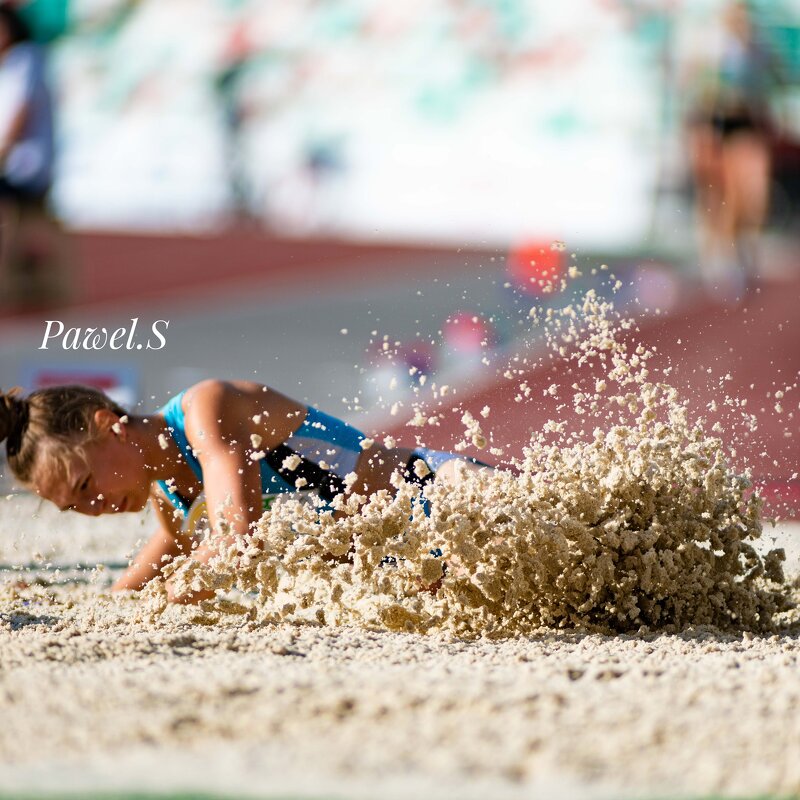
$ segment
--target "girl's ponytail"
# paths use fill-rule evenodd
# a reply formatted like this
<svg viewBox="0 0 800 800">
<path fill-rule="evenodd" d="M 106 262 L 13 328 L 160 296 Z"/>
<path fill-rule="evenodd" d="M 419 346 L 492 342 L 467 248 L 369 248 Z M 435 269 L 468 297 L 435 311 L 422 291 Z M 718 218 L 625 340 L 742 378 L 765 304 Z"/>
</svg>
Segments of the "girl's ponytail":
<svg viewBox="0 0 800 800">
<path fill-rule="evenodd" d="M 85 444 L 96 435 L 93 418 L 97 409 L 106 408 L 121 416 L 128 413 L 100 390 L 79 385 L 63 385 L 39 389 L 24 397 L 19 386 L 4 393 L 0 392 L 0 443 L 5 439 L 8 464 L 13 475 L 23 486 L 31 488 L 36 465 L 46 455 L 64 465 L 68 456 L 83 454 Z"/>
<path fill-rule="evenodd" d="M 8 392 L 4 393 L 0 392 L 0 442 L 6 439 L 6 448 L 9 458 L 19 452 L 25 429 L 28 423 L 30 407 L 28 399 L 20 396 L 21 392 L 20 387 L 15 387 Z"/>
</svg>

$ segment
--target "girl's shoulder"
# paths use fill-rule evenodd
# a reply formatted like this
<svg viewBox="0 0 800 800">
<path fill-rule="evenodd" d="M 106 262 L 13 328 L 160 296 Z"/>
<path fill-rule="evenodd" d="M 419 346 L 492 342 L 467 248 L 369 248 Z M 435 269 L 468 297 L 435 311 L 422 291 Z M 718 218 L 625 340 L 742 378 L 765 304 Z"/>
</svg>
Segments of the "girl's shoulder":
<svg viewBox="0 0 800 800">
<path fill-rule="evenodd" d="M 249 381 L 206 379 L 186 388 L 171 398 L 159 410 L 169 425 L 182 430 L 201 429 L 207 432 L 216 430 L 238 436 L 243 426 L 249 428 L 262 426 L 261 436 L 283 440 L 289 437 L 308 413 L 309 407 L 286 396 L 268 386 Z"/>
<path fill-rule="evenodd" d="M 194 401 L 199 399 L 201 401 L 210 395 L 223 394 L 228 386 L 230 382 L 220 379 L 205 379 L 186 387 L 175 394 L 161 408 L 180 408 L 187 411 Z M 188 399 L 184 404 L 184 398 Z"/>
<path fill-rule="evenodd" d="M 261 412 L 278 413 L 288 410 L 306 410 L 307 406 L 264 384 L 246 380 L 205 379 L 185 389 L 173 399 L 176 403 L 182 403 L 183 409 L 187 412 L 194 406 L 207 407 L 215 406 L 228 411 L 252 414 Z"/>
<path fill-rule="evenodd" d="M 183 398 L 187 390 L 188 389 L 183 389 L 172 397 L 158 409 L 154 413 L 158 415 L 166 417 L 175 415 L 179 415 L 182 417 L 184 413 L 182 405 Z"/>
</svg>

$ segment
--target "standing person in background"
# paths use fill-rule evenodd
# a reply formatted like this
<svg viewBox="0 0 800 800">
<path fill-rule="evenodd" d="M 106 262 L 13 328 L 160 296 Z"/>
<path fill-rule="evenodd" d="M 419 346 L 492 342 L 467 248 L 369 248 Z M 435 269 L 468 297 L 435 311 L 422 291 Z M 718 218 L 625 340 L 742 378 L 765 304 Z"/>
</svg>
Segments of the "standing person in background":
<svg viewBox="0 0 800 800">
<path fill-rule="evenodd" d="M 732 2 L 725 8 L 718 31 L 703 31 L 702 52 L 691 66 L 689 92 L 692 97 L 688 135 L 696 193 L 700 239 L 701 275 L 708 291 L 717 299 L 730 302 L 739 299 L 759 272 L 758 250 L 760 235 L 768 210 L 771 167 L 770 147 L 773 128 L 769 104 L 771 90 L 778 82 L 779 74 L 773 54 L 756 39 L 753 20 L 745 2 Z"/>
<path fill-rule="evenodd" d="M 249 38 L 246 21 L 241 21 L 234 28 L 229 37 L 224 50 L 221 64 L 215 78 L 215 88 L 221 104 L 224 135 L 225 155 L 234 221 L 251 223 L 255 222 L 251 204 L 252 189 L 246 167 L 243 137 L 246 109 L 241 96 L 241 81 L 246 72 L 251 55 L 252 46 Z"/>
<path fill-rule="evenodd" d="M 30 222 L 47 221 L 47 200 L 53 177 L 54 144 L 52 96 L 47 82 L 45 53 L 42 46 L 32 41 L 28 27 L 11 4 L 3 3 L 0 8 L 0 277 L 3 282 L 2 300 L 37 302 L 44 286 L 34 287 L 31 281 L 38 257 L 31 251 L 25 252 L 22 243 L 24 228 Z"/>
</svg>

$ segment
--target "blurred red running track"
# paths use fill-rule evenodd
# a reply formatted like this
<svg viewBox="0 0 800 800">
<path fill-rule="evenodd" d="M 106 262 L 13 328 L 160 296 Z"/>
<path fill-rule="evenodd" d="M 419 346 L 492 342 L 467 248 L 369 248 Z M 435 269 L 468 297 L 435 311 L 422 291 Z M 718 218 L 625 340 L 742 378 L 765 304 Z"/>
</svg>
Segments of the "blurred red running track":
<svg viewBox="0 0 800 800">
<path fill-rule="evenodd" d="M 765 286 L 736 310 L 707 305 L 665 318 L 644 318 L 630 338 L 658 351 L 649 366 L 654 379 L 664 379 L 657 370 L 671 366 L 674 370 L 665 381 L 679 390 L 681 397 L 688 400 L 690 420 L 702 416 L 707 420 L 706 431 L 718 420 L 724 429 L 718 435 L 737 452 L 733 462 L 737 468 L 748 466 L 767 501 L 767 512 L 778 516 L 800 518 L 800 479 L 791 477 L 800 471 L 800 300 L 800 281 Z M 575 414 L 571 400 L 573 382 L 593 387 L 598 368 L 584 368 L 546 357 L 510 380 L 501 377 L 471 394 L 463 387 L 455 397 L 448 396 L 439 410 L 469 409 L 476 417 L 485 405 L 492 409 L 483 430 L 491 436 L 491 444 L 505 449 L 507 454 L 519 456 L 532 431 L 539 430 L 548 419 L 567 420 L 570 430 L 591 430 L 603 421 Z M 424 430 L 426 446 L 448 449 L 464 435 L 460 413 L 444 413 L 440 426 Z M 747 401 L 746 411 L 757 416 L 758 426 L 752 434 L 743 423 L 741 413 L 724 404 L 725 396 Z M 402 444 L 413 444 L 415 429 L 393 422 L 389 430 Z M 522 382 L 531 388 L 529 400 L 515 402 Z M 553 398 L 543 391 L 554 382 L 560 385 L 559 398 Z M 775 410 L 777 389 L 786 392 L 780 413 Z M 471 448 L 466 453 L 487 458 L 484 452 Z M 716 400 L 716 412 L 707 406 Z"/>
<path fill-rule="evenodd" d="M 432 268 L 463 268 L 465 257 L 485 252 L 473 249 L 389 243 L 354 242 L 323 238 L 301 239 L 275 236 L 255 228 L 232 228 L 206 235 L 162 235 L 107 232 L 76 232 L 68 235 L 72 259 L 70 281 L 72 297 L 65 306 L 92 306 L 122 302 L 212 295 L 238 282 L 256 286 L 267 283 L 273 288 L 332 287 L 348 282 L 369 285 L 379 284 L 403 275 L 424 274 Z M 43 308 L 21 313 L 4 313 L 5 318 L 40 314 Z"/>
</svg>

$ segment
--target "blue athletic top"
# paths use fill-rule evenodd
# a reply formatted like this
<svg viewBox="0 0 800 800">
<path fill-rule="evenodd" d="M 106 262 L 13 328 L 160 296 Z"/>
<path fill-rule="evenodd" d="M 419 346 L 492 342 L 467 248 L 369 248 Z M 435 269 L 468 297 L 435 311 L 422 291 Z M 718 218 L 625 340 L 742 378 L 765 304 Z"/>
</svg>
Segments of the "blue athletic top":
<svg viewBox="0 0 800 800">
<path fill-rule="evenodd" d="M 308 406 L 306 415 L 301 425 L 285 442 L 266 452 L 265 457 L 259 461 L 263 495 L 297 492 L 295 482 L 300 478 L 306 478 L 306 488 L 316 490 L 323 499 L 328 501 L 344 489 L 344 477 L 355 469 L 358 458 L 362 451 L 360 444 L 366 436 L 355 428 L 336 418 Z M 159 411 L 164 416 L 170 433 L 185 459 L 199 480 L 203 480 L 202 469 L 187 439 L 185 431 L 185 417 L 181 405 L 185 389 L 168 401 Z M 159 484 L 172 504 L 187 516 L 191 504 L 168 486 L 166 481 L 160 480 Z M 295 454 L 300 457 L 300 464 L 293 470 L 282 467 L 284 460 Z M 325 462 L 325 467 L 320 466 L 320 462 Z"/>
<path fill-rule="evenodd" d="M 296 480 L 303 477 L 307 482 L 303 488 L 313 490 L 327 503 L 345 489 L 344 477 L 354 470 L 362 450 L 361 443 L 367 436 L 342 420 L 308 406 L 305 417 L 299 428 L 282 443 L 265 453 L 259 464 L 263 495 L 297 492 Z M 185 434 L 185 417 L 181 405 L 185 389 L 168 401 L 159 411 L 164 417 L 170 433 L 188 464 L 202 483 L 203 477 L 201 467 Z M 419 447 L 414 449 L 408 464 L 406 480 L 423 482 L 413 474 L 413 462 L 422 459 L 431 471 L 424 481 L 431 480 L 439 466 L 455 457 L 481 464 L 478 460 L 446 452 Z M 158 480 L 159 484 L 174 507 L 181 510 L 185 518 L 192 504 L 168 486 L 166 481 Z M 301 460 L 294 470 L 283 467 L 284 459 L 296 454 Z M 430 511 L 427 499 L 423 503 L 427 515 Z"/>
</svg>

